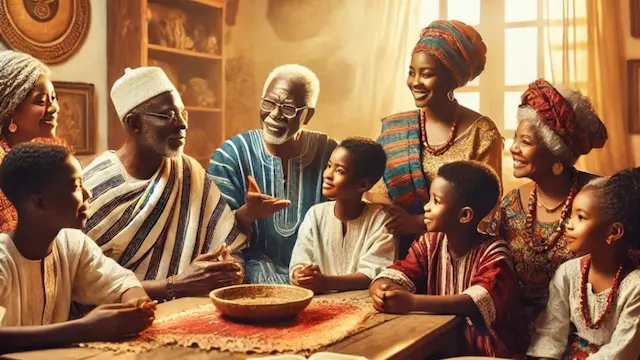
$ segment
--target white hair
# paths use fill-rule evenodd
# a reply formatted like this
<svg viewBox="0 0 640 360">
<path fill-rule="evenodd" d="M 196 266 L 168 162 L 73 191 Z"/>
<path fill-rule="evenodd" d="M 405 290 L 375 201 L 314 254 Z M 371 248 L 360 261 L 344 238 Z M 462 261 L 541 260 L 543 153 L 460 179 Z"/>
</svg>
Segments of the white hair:
<svg viewBox="0 0 640 360">
<path fill-rule="evenodd" d="M 535 110 L 530 106 L 519 107 L 517 114 L 517 118 L 518 122 L 527 121 L 531 123 L 535 128 L 544 145 L 549 149 L 551 153 L 565 161 L 570 165 L 574 165 L 581 154 L 573 154 L 561 137 L 557 134 L 539 118 Z M 589 98 L 576 89 L 562 86 L 555 87 L 560 94 L 570 105 L 574 111 L 578 125 L 587 132 L 597 131 L 600 121 L 594 110 Z"/>
<path fill-rule="evenodd" d="M 318 98 L 320 85 L 319 80 L 313 71 L 306 67 L 298 64 L 285 64 L 287 65 L 282 65 L 276 68 L 270 73 L 265 82 L 262 94 L 263 98 L 265 96 L 268 88 L 274 79 L 281 78 L 290 80 L 295 84 L 301 85 L 304 87 L 305 91 L 304 97 L 306 106 L 310 108 L 315 108 Z"/>
</svg>

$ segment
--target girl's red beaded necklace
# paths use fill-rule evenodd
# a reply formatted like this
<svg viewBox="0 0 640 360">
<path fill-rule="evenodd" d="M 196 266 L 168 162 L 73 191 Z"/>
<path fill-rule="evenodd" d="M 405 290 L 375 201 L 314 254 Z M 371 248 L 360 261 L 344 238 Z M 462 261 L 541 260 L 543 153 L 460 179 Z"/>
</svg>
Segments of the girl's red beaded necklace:
<svg viewBox="0 0 640 360">
<path fill-rule="evenodd" d="M 547 241 L 539 243 L 536 240 L 535 223 L 537 212 L 537 186 L 534 184 L 529 196 L 528 209 L 528 213 L 526 217 L 526 224 L 530 237 L 527 242 L 532 249 L 538 253 L 547 251 L 555 245 L 558 240 L 562 235 L 564 231 L 564 225 L 570 214 L 572 202 L 579 190 L 578 185 L 578 171 L 573 167 L 572 186 L 570 190 L 561 212 L 561 217 L 558 225 Z"/>
<path fill-rule="evenodd" d="M 458 106 L 456 106 L 453 118 L 453 123 L 447 140 L 444 144 L 437 146 L 433 146 L 429 145 L 427 138 L 426 131 L 426 113 L 422 108 L 420 111 L 420 118 L 421 134 L 422 142 L 426 151 L 432 155 L 437 156 L 441 155 L 451 148 L 455 140 L 455 136 L 457 127 L 458 115 Z"/>
<path fill-rule="evenodd" d="M 589 255 L 585 257 L 581 275 L 581 285 L 580 310 L 584 321 L 587 327 L 591 329 L 599 329 L 602 325 L 611 311 L 618 290 L 620 285 L 622 272 L 623 272 L 624 263 L 620 265 L 615 275 L 613 285 L 607 297 L 605 309 L 601 315 L 595 323 L 592 322 L 588 305 L 587 289 L 588 275 L 591 263 L 591 256 Z"/>
</svg>

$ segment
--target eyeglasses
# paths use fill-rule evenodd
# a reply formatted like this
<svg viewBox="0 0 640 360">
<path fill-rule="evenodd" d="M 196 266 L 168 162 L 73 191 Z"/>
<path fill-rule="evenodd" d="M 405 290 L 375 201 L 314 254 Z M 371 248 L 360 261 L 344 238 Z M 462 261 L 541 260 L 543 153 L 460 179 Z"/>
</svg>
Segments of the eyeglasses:
<svg viewBox="0 0 640 360">
<path fill-rule="evenodd" d="M 174 124 L 178 123 L 179 117 L 181 117 L 186 124 L 188 121 L 188 114 L 187 110 L 184 110 L 177 112 L 175 110 L 171 110 L 165 113 L 143 112 L 140 114 L 147 115 L 148 115 L 156 117 L 165 119 L 165 120 Z"/>
<path fill-rule="evenodd" d="M 295 117 L 299 111 L 303 110 L 307 108 L 307 106 L 305 106 L 298 108 L 292 105 L 284 104 L 279 104 L 261 97 L 261 110 L 267 112 L 271 112 L 278 108 L 279 108 L 282 115 L 286 118 L 290 119 Z"/>
</svg>

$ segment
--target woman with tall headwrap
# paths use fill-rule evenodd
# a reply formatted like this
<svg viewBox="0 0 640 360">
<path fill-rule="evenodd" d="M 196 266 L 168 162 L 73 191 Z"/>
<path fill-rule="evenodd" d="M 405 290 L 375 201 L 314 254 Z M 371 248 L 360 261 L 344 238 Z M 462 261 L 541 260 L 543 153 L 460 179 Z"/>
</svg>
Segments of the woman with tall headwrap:
<svg viewBox="0 0 640 360">
<path fill-rule="evenodd" d="M 401 258 L 405 255 L 412 240 L 426 231 L 423 221 L 423 208 L 429 199 L 429 185 L 441 165 L 458 160 L 476 160 L 488 164 L 501 176 L 501 164 L 503 144 L 499 130 L 491 119 L 461 105 L 455 99 L 454 90 L 463 86 L 478 76 L 484 70 L 487 49 L 479 33 L 470 26 L 458 21 L 434 21 L 422 31 L 419 40 L 414 48 L 408 73 L 407 84 L 414 98 L 417 109 L 392 115 L 382 120 L 382 129 L 377 141 L 384 146 L 388 158 L 387 167 L 383 179 L 385 184 L 379 183 L 369 196 L 369 200 L 375 202 L 381 201 L 379 194 L 387 195 L 395 206 L 389 209 L 393 218 L 389 226 L 390 230 L 401 239 L 399 249 Z"/>
<path fill-rule="evenodd" d="M 49 78 L 50 71 L 46 65 L 29 55 L 23 53 L 11 51 L 0 51 L 0 163 L 11 147 L 20 143 L 32 141 L 52 143 L 67 146 L 62 139 L 55 138 L 55 132 L 57 125 L 57 118 L 59 107 L 54 88 Z M 17 223 L 17 213 L 5 196 L 0 191 L 0 232 L 7 232 L 13 230 Z"/>
<path fill-rule="evenodd" d="M 548 298 L 549 281 L 560 264 L 575 257 L 567 247 L 564 237 L 564 224 L 570 215 L 573 198 L 585 183 L 597 176 L 576 170 L 574 166 L 578 158 L 596 148 L 602 148 L 607 140 L 606 128 L 594 111 L 588 98 L 575 89 L 555 88 L 542 78 L 530 84 L 522 96 L 522 101 L 517 113 L 518 125 L 511 150 L 513 161 L 513 173 L 516 178 L 528 178 L 532 181 L 508 193 L 502 200 L 496 219 L 492 224 L 502 237 L 509 242 L 515 258 L 517 275 L 521 285 L 524 304 L 530 331 L 539 313 L 545 308 Z"/>
</svg>

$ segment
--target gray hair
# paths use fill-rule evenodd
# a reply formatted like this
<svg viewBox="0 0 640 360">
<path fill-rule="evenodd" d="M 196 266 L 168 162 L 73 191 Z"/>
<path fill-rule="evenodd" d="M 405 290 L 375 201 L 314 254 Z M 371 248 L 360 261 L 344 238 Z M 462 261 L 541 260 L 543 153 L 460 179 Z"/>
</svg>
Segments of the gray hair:
<svg viewBox="0 0 640 360">
<path fill-rule="evenodd" d="M 306 67 L 298 64 L 285 64 L 287 65 L 282 65 L 276 68 L 270 73 L 265 82 L 262 94 L 263 98 L 265 96 L 268 88 L 272 81 L 277 78 L 290 79 L 293 83 L 304 86 L 305 91 L 305 104 L 310 108 L 315 108 L 318 98 L 320 85 L 319 80 L 313 71 Z"/>
<path fill-rule="evenodd" d="M 5 120 L 27 96 L 41 76 L 50 74 L 50 69 L 40 61 L 30 55 L 15 51 L 7 50 L 5 51 L 0 51 L 0 120 Z"/>
<path fill-rule="evenodd" d="M 573 154 L 561 137 L 557 134 L 539 118 L 535 110 L 530 106 L 518 107 L 517 116 L 518 123 L 524 121 L 528 121 L 535 127 L 537 134 L 551 153 L 570 165 L 574 165 L 578 159 L 580 155 Z M 589 98 L 576 89 L 562 86 L 554 86 L 560 94 L 570 105 L 573 109 L 575 114 L 578 126 L 584 129 L 588 132 L 597 129 L 601 121 L 596 114 Z"/>
</svg>

